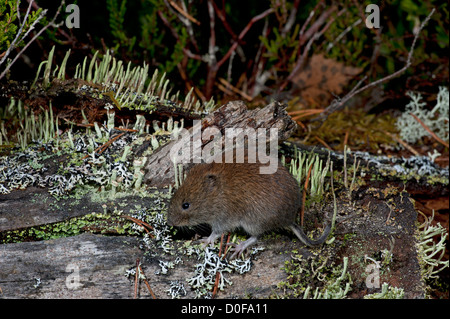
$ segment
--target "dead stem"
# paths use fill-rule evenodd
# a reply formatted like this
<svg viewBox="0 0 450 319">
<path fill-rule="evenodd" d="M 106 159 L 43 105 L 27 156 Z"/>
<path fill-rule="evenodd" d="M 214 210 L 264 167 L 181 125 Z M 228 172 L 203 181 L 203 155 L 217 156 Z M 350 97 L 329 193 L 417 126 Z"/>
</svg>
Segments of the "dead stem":
<svg viewBox="0 0 450 319">
<path fill-rule="evenodd" d="M 151 226 L 147 223 L 143 221 L 132 217 L 127 215 L 121 215 L 121 217 L 122 217 L 131 221 L 132 221 L 140 226 L 144 228 L 144 229 L 151 238 L 154 238 L 154 235 L 151 234 L 148 229 L 153 230 L 153 227 Z"/>
<path fill-rule="evenodd" d="M 138 283 L 140 282 L 138 281 L 139 275 L 139 265 L 140 261 L 138 257 L 136 260 L 136 266 L 135 277 L 134 294 L 134 299 L 137 299 Z"/>
<path fill-rule="evenodd" d="M 413 116 L 416 121 L 437 141 L 446 147 L 449 148 L 449 144 L 444 141 L 441 139 L 424 124 L 415 114 L 411 113 L 408 113 L 412 116 Z"/>
<path fill-rule="evenodd" d="M 404 141 L 394 134 L 391 133 L 386 131 L 381 131 L 384 133 L 389 136 L 393 139 L 399 143 L 409 151 L 415 155 L 417 156 L 420 155 L 418 151 L 417 151 L 409 145 Z"/>
<path fill-rule="evenodd" d="M 306 201 L 306 192 L 308 185 L 310 177 L 313 164 L 312 162 L 309 168 L 308 173 L 306 178 L 304 187 L 303 191 L 303 195 L 301 211 L 300 218 L 300 225 L 303 226 L 304 214 L 304 209 Z"/>
<path fill-rule="evenodd" d="M 228 253 L 229 249 L 228 250 L 229 244 L 228 246 L 231 236 L 230 232 L 229 234 L 228 232 L 226 244 L 224 246 L 223 244 L 224 234 L 222 234 L 220 242 L 219 251 L 219 258 L 225 258 L 226 254 Z M 217 272 L 216 275 L 215 282 L 212 294 L 212 298 L 214 299 L 217 293 L 218 289 L 219 282 L 220 276 L 220 272 Z M 222 251 L 224 251 L 223 256 L 222 255 Z"/>
<path fill-rule="evenodd" d="M 95 148 L 94 152 L 100 151 L 98 153 L 99 155 L 105 151 L 109 146 L 110 145 L 115 141 L 125 134 L 126 133 L 121 133 L 111 139 L 107 142 L 100 146 L 96 149 Z M 89 154 L 85 156 L 81 159 L 83 160 L 89 157 L 91 155 Z"/>
<path fill-rule="evenodd" d="M 144 275 L 144 279 L 143 279 L 153 299 L 157 299 L 157 298 L 153 292 L 145 275 L 142 269 L 141 265 L 137 266 L 139 267 L 139 271 Z"/>
</svg>

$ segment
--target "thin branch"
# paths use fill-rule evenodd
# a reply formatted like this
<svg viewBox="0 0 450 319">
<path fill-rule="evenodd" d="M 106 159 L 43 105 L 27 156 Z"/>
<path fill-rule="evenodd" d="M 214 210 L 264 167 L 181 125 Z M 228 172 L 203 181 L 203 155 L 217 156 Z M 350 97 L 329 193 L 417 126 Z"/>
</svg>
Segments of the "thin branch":
<svg viewBox="0 0 450 319">
<path fill-rule="evenodd" d="M 412 116 L 413 116 L 416 121 L 437 141 L 446 147 L 449 148 L 449 144 L 444 141 L 440 138 L 419 119 L 415 114 L 411 113 L 408 113 Z"/>
<path fill-rule="evenodd" d="M 135 283 L 134 281 L 134 298 L 132 299 L 137 299 L 138 288 L 139 278 L 139 271 L 140 261 L 138 257 L 136 260 Z"/>
<path fill-rule="evenodd" d="M 0 65 L 3 64 L 6 59 L 9 55 L 12 50 L 16 48 L 16 43 L 20 43 L 24 38 L 26 34 L 19 40 L 20 37 L 23 29 L 26 24 L 28 16 L 30 12 L 33 1 L 34 0 L 31 0 L 28 7 L 25 15 L 24 20 L 19 29 L 15 37 L 9 46 L 6 51 L 6 53 L 3 57 L 0 62 Z M 41 20 L 42 18 L 46 13 L 46 10 L 44 13 L 44 10 L 35 22 Z M 34 22 L 27 33 L 27 35 L 29 31 L 34 28 Z M 18 6 L 17 9 L 17 14 L 20 15 L 20 12 Z"/>
<path fill-rule="evenodd" d="M 55 24 L 56 19 L 58 16 L 65 2 L 64 0 L 62 0 L 62 1 L 55 15 L 51 21 L 38 32 L 35 35 L 22 49 L 0 75 L 0 79 L 2 79 L 16 61 L 30 45 L 37 38 L 47 29 L 51 26 L 55 28 L 57 28 L 62 25 L 64 21 L 58 24 Z M 46 9 L 41 12 L 42 17 L 38 17 L 30 27 L 28 31 L 23 38 L 26 37 L 31 30 L 34 29 L 35 24 L 37 24 L 38 20 L 42 19 L 45 14 L 46 14 Z M 24 19 L 25 23 L 26 19 Z M 33 1 L 30 2 L 33 3 Z"/>
<path fill-rule="evenodd" d="M 219 81 L 218 88 L 224 92 L 230 94 L 231 96 L 231 91 L 240 95 L 245 99 L 248 101 L 252 101 L 253 99 L 251 96 L 244 92 L 245 91 L 240 90 L 229 83 L 229 82 L 222 78 L 219 78 Z"/>
<path fill-rule="evenodd" d="M 146 285 L 153 299 L 157 299 L 157 298 L 154 293 L 150 286 L 148 281 L 145 275 L 145 274 L 142 269 L 140 263 L 139 266 L 139 270 L 144 276 L 144 282 Z"/>
<path fill-rule="evenodd" d="M 280 85 L 278 91 L 282 92 L 289 82 L 297 75 L 304 63 L 311 47 L 314 42 L 322 36 L 324 32 L 328 29 L 335 20 L 335 18 L 329 19 L 325 26 L 319 31 L 320 26 L 327 21 L 332 12 L 336 10 L 334 6 L 329 9 L 321 14 L 321 15 L 313 25 L 309 28 L 305 37 L 301 36 L 299 43 L 299 46 L 303 39 L 310 38 L 303 51 L 289 75 L 284 82 Z M 337 17 L 343 14 L 347 9 L 343 9 L 337 13 Z"/>
<path fill-rule="evenodd" d="M 180 38 L 177 33 L 176 31 L 171 25 L 167 19 L 161 11 L 158 11 L 158 15 L 162 21 L 171 32 L 172 36 L 178 41 L 176 42 L 180 42 Z M 195 60 L 204 61 L 203 57 L 201 55 L 195 54 L 191 51 L 185 47 L 182 48 L 184 54 L 190 58 Z"/>
<path fill-rule="evenodd" d="M 228 32 L 231 36 L 234 41 L 237 41 L 238 37 L 234 32 L 229 24 L 226 19 L 224 6 L 222 10 L 220 10 L 215 2 L 212 2 L 215 12 L 216 13 L 218 18 L 221 20 L 224 27 Z"/>
<path fill-rule="evenodd" d="M 417 156 L 421 155 L 420 154 L 419 152 L 414 149 L 414 148 L 409 145 L 404 141 L 398 137 L 398 136 L 387 131 L 379 131 L 382 132 L 389 136 L 400 144 L 413 154 Z"/>
<path fill-rule="evenodd" d="M 285 24 L 282 29 L 281 33 L 283 37 L 285 36 L 287 32 L 289 32 L 292 28 L 295 22 L 299 4 L 300 4 L 300 0 L 295 0 L 293 4 L 293 6 L 291 10 L 288 18 Z"/>
<path fill-rule="evenodd" d="M 188 11 L 184 2 L 185 1 L 181 1 L 181 7 L 177 5 L 174 1 L 170 1 L 164 0 L 164 2 L 169 11 L 173 13 L 183 24 L 186 28 L 188 34 L 192 44 L 198 53 L 199 49 L 197 43 L 195 39 L 193 27 L 192 22 L 191 24 L 192 19 L 195 20 L 200 26 L 200 22 L 199 22 L 186 12 Z M 174 37 L 178 40 L 178 36 Z M 188 18 L 188 16 L 190 17 L 192 18 Z M 175 8 L 176 10 L 173 9 Z"/>
<path fill-rule="evenodd" d="M 193 17 L 188 13 L 185 11 L 173 1 L 171 0 L 169 0 L 170 5 L 171 5 L 181 14 L 189 20 L 194 23 L 198 25 L 200 25 L 200 22 Z"/>
<path fill-rule="evenodd" d="M 216 64 L 217 59 L 215 54 L 216 48 L 216 44 L 215 23 L 215 19 L 214 8 L 211 0 L 207 2 L 209 16 L 210 18 L 210 34 L 208 50 L 208 65 L 211 66 L 215 66 Z M 220 65 L 215 67 L 218 69 Z"/>
<path fill-rule="evenodd" d="M 209 41 L 208 56 L 207 62 L 208 64 L 208 71 L 204 88 L 205 95 L 208 100 L 211 97 L 215 80 L 219 69 L 231 56 L 235 51 L 241 41 L 250 29 L 254 23 L 264 18 L 271 13 L 275 11 L 274 8 L 270 8 L 262 13 L 252 18 L 246 26 L 241 32 L 238 37 L 237 41 L 234 41 L 230 48 L 218 63 L 215 54 L 215 29 L 214 8 L 210 1 L 208 1 L 208 10 L 210 17 L 210 25 L 211 33 Z"/>
<path fill-rule="evenodd" d="M 147 223 L 143 221 L 133 217 L 126 215 L 122 215 L 120 216 L 135 223 L 143 228 L 151 238 L 152 238 L 156 237 L 154 235 L 150 233 L 148 229 L 153 230 L 154 228 Z"/>
<path fill-rule="evenodd" d="M 217 63 L 218 67 L 220 67 L 230 56 L 233 51 L 235 51 L 239 43 L 250 29 L 254 23 L 264 18 L 275 11 L 274 8 L 269 8 L 269 9 L 258 15 L 252 18 L 247 25 L 241 32 L 238 37 L 237 41 L 235 41 L 228 51 L 221 60 Z"/>
<path fill-rule="evenodd" d="M 304 186 L 303 193 L 302 201 L 302 205 L 300 213 L 300 225 L 303 226 L 304 216 L 304 211 L 306 203 L 306 192 L 307 190 L 313 164 L 312 162 L 308 170 L 308 174 L 307 174 Z"/>
<path fill-rule="evenodd" d="M 380 79 L 370 83 L 361 88 L 357 90 L 354 88 L 345 96 L 341 99 L 334 99 L 330 104 L 325 110 L 326 111 L 313 121 L 321 120 L 322 122 L 326 120 L 329 115 L 334 112 L 343 108 L 346 103 L 354 96 L 370 88 L 378 85 L 393 78 L 398 76 L 407 70 L 411 66 L 412 62 L 412 57 L 417 40 L 421 32 L 425 26 L 428 22 L 435 11 L 434 7 L 430 13 L 422 23 L 419 29 L 416 33 L 410 50 L 408 56 L 405 66 L 392 74 Z"/>
</svg>

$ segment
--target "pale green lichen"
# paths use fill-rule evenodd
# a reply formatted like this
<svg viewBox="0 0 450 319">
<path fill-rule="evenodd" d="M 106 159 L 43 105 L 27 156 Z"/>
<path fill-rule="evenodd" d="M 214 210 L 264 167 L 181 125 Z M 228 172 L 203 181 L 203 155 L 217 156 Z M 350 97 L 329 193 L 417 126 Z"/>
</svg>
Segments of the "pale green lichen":
<svg viewBox="0 0 450 319">
<path fill-rule="evenodd" d="M 281 158 L 283 165 L 286 165 L 291 173 L 297 181 L 301 189 L 303 189 L 309 170 L 310 174 L 308 185 L 309 185 L 309 192 L 308 197 L 309 201 L 319 202 L 323 197 L 324 193 L 329 188 L 329 183 L 325 183 L 325 179 L 330 171 L 330 155 L 324 167 L 323 162 L 317 154 L 312 153 L 301 152 L 294 146 L 294 156 L 289 165 L 285 164 L 285 159 L 284 154 Z"/>
<path fill-rule="evenodd" d="M 381 288 L 381 292 L 379 293 L 369 294 L 364 296 L 364 299 L 403 299 L 404 297 L 404 290 L 403 288 L 393 287 L 386 283 L 383 283 Z"/>
<path fill-rule="evenodd" d="M 433 278 L 437 278 L 437 274 L 449 266 L 449 260 L 443 260 L 446 249 L 445 241 L 448 236 L 448 230 L 439 223 L 435 225 L 432 224 L 434 217 L 434 209 L 432 216 L 428 217 L 424 216 L 425 220 L 423 224 L 419 228 L 417 236 L 417 248 L 421 269 L 422 278 L 426 280 Z M 438 240 L 437 243 L 433 238 L 437 236 Z"/>
<path fill-rule="evenodd" d="M 342 270 L 338 268 L 333 269 L 333 273 L 336 277 L 340 272 L 340 276 L 332 280 L 327 281 L 325 285 L 321 290 L 317 287 L 314 292 L 312 299 L 341 299 L 345 298 L 347 294 L 350 290 L 351 279 L 349 274 L 347 274 L 348 257 L 344 257 L 343 260 Z M 310 286 L 308 286 L 303 296 L 303 299 L 308 299 L 309 297 Z M 345 283 L 344 287 L 341 286 Z"/>
<path fill-rule="evenodd" d="M 98 60 L 98 50 L 89 62 L 86 56 L 83 62 L 76 65 L 74 78 L 85 81 L 93 84 L 100 85 L 102 88 L 98 95 L 100 99 L 106 94 L 112 99 L 118 108 L 126 107 L 135 110 L 148 111 L 150 112 L 154 110 L 156 104 L 161 104 L 169 106 L 178 107 L 198 113 L 204 112 L 208 113 L 216 107 L 214 100 L 212 99 L 206 103 L 202 103 L 198 100 L 194 101 L 192 94 L 193 89 L 188 93 L 184 101 L 179 103 L 179 93 L 171 94 L 170 82 L 166 77 L 165 73 L 159 77 L 157 69 L 149 78 L 149 65 L 145 63 L 141 66 L 132 66 L 130 61 L 125 67 L 124 62 L 111 56 L 109 50 Z M 40 64 L 35 79 L 30 88 L 35 88 L 41 72 L 41 68 L 45 66 L 42 83 L 43 88 L 49 87 L 53 79 L 61 81 L 65 80 L 66 74 L 66 67 L 70 54 L 70 49 L 66 54 L 60 66 L 54 65 L 53 58 L 55 47 L 53 47 L 49 54 L 48 59 Z M 85 86 L 80 89 L 89 90 L 89 88 Z"/>
<path fill-rule="evenodd" d="M 347 271 L 348 263 L 348 257 L 344 257 L 342 265 L 330 265 L 329 258 L 326 254 L 312 251 L 313 255 L 306 258 L 299 254 L 295 253 L 291 256 L 291 260 L 285 262 L 284 270 L 287 274 L 287 280 L 279 283 L 277 287 L 283 293 L 275 292 L 275 298 L 288 298 L 292 297 L 296 298 L 313 299 L 343 299 L 351 289 L 351 278 Z"/>
<path fill-rule="evenodd" d="M 416 116 L 432 131 L 439 137 L 445 141 L 449 141 L 449 90 L 445 87 L 440 87 L 436 100 L 436 104 L 431 111 L 424 108 L 427 104 L 422 101 L 422 97 L 420 93 L 408 92 L 407 95 L 412 99 L 406 106 L 406 110 L 397 120 L 396 124 L 402 139 L 409 143 L 415 143 L 424 136 L 431 136 L 425 129 L 410 113 L 414 114 Z"/>
</svg>

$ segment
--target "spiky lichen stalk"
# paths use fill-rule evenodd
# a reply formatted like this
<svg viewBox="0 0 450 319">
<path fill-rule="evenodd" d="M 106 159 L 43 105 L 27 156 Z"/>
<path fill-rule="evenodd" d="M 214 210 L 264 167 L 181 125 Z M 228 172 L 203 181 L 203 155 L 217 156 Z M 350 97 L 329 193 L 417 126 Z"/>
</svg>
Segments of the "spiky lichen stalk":
<svg viewBox="0 0 450 319">
<path fill-rule="evenodd" d="M 57 78 L 61 80 L 64 80 L 65 78 L 66 67 L 67 61 L 70 55 L 71 49 L 69 49 L 66 53 L 64 58 L 61 64 L 58 74 Z"/>
<path fill-rule="evenodd" d="M 141 186 L 143 177 L 145 175 L 142 171 L 141 169 L 144 165 L 146 160 L 145 156 L 141 158 L 135 159 L 133 162 L 134 172 L 133 177 L 135 180 L 135 190 L 139 190 Z"/>
<path fill-rule="evenodd" d="M 125 162 L 128 155 L 131 149 L 131 146 L 130 145 L 126 145 L 124 148 L 124 150 L 120 160 L 121 162 Z"/>
<path fill-rule="evenodd" d="M 448 233 L 447 229 L 445 228 L 438 222 L 435 226 L 431 224 L 434 219 L 434 209 L 432 215 L 428 218 L 422 213 L 426 221 L 418 228 L 423 230 L 419 231 L 417 247 L 420 259 L 422 262 L 422 275 L 424 279 L 436 278 L 437 273 L 441 272 L 445 268 L 449 267 L 449 261 L 441 261 L 445 254 L 446 247 L 445 243 Z M 439 236 L 439 241 L 436 243 L 432 237 Z"/>
<path fill-rule="evenodd" d="M 46 87 L 49 85 L 50 81 L 50 77 L 52 65 L 53 58 L 55 47 L 54 45 L 51 51 L 50 50 L 49 56 L 47 62 L 45 66 L 43 82 L 43 86 Z"/>
<path fill-rule="evenodd" d="M 94 126 L 98 139 L 100 139 L 104 136 L 103 135 L 97 123 L 98 122 L 94 122 Z"/>
<path fill-rule="evenodd" d="M 145 128 L 146 120 L 145 121 L 145 116 L 139 114 L 137 115 L 136 116 L 136 121 L 134 127 L 132 128 L 136 130 L 140 133 L 138 134 L 142 134 Z"/>
</svg>

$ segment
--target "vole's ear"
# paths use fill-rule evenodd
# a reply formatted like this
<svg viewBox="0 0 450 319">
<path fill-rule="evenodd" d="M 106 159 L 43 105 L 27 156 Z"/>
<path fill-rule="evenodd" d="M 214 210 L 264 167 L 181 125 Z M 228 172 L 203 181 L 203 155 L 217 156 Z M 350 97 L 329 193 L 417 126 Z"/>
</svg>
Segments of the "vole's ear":
<svg viewBox="0 0 450 319">
<path fill-rule="evenodd" d="M 217 187 L 218 183 L 218 176 L 214 174 L 209 174 L 207 175 L 206 176 L 206 182 L 207 188 L 211 190 Z"/>
</svg>

